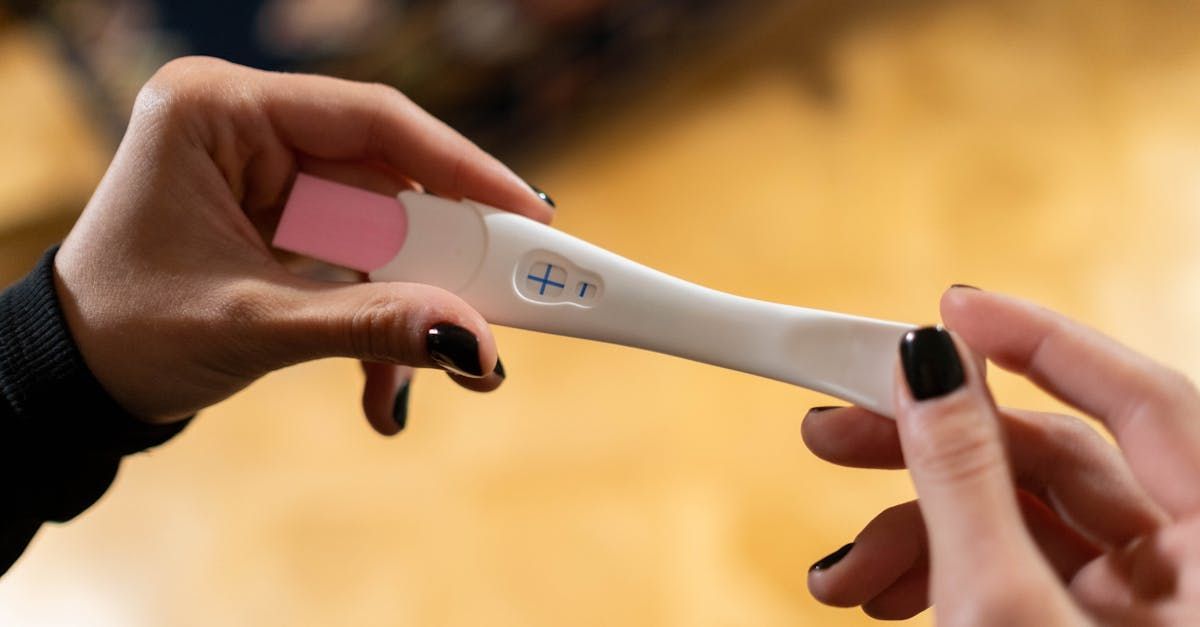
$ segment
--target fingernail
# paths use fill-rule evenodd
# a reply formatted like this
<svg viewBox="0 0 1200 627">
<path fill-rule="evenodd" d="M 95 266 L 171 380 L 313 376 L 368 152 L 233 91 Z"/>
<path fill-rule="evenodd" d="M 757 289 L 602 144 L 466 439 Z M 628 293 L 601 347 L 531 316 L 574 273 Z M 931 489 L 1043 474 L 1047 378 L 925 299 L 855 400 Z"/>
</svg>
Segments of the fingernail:
<svg viewBox="0 0 1200 627">
<path fill-rule="evenodd" d="M 408 408 L 409 395 L 411 380 L 405 382 L 402 387 L 398 390 L 393 404 L 392 415 L 400 430 L 402 430 L 406 427 Z"/>
<path fill-rule="evenodd" d="M 506 373 L 502 362 L 498 356 L 493 372 L 497 375 L 502 379 L 506 379 Z"/>
<path fill-rule="evenodd" d="M 556 208 L 556 203 L 551 197 L 537 186 L 527 183 L 527 184 L 537 197 L 552 208 Z"/>
<path fill-rule="evenodd" d="M 481 378 L 484 373 L 480 362 L 478 340 L 473 333 L 457 325 L 445 323 L 433 326 L 427 333 L 427 350 L 432 360 L 448 371 L 473 378 Z"/>
<path fill-rule="evenodd" d="M 843 408 L 839 406 L 817 406 L 809 409 L 806 415 L 810 415 L 820 413 L 831 410 Z"/>
<path fill-rule="evenodd" d="M 941 397 L 959 389 L 965 382 L 963 367 L 953 340 L 949 332 L 940 326 L 926 327 L 907 332 L 901 342 L 900 353 L 903 370 L 910 390 L 914 399 L 920 401 Z"/>
<path fill-rule="evenodd" d="M 972 290 L 983 291 L 979 288 L 972 285 L 964 284 L 960 284 L 956 283 L 951 286 L 952 289 L 960 288 L 964 289 L 968 289 Z"/>
<path fill-rule="evenodd" d="M 809 572 L 823 571 L 832 567 L 842 560 L 854 547 L 854 542 L 845 545 L 815 563 L 810 567 Z"/>
</svg>

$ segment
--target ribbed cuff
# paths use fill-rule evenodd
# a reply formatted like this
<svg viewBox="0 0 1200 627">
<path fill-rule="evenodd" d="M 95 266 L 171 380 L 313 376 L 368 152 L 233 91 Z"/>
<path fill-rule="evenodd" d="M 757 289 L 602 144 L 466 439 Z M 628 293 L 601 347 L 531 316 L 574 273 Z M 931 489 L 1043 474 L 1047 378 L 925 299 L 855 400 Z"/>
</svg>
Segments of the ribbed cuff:
<svg viewBox="0 0 1200 627">
<path fill-rule="evenodd" d="M 55 287 L 53 263 L 57 249 L 49 249 L 33 271 L 0 295 L 0 393 L 12 412 L 0 426 L 0 439 L 9 462 L 19 461 L 22 467 L 5 469 L 18 472 L 29 480 L 14 487 L 29 500 L 35 514 L 47 520 L 68 520 L 95 502 L 111 483 L 122 456 L 163 443 L 186 427 L 187 421 L 166 425 L 150 425 L 126 413 L 105 391 L 86 366 L 63 317 Z"/>
</svg>

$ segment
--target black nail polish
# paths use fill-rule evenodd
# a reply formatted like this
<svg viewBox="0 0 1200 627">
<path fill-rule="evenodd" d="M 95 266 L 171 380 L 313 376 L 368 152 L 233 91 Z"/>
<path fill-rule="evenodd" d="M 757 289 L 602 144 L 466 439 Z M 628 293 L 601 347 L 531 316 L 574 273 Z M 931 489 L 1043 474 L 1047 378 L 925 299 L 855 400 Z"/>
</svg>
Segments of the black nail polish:
<svg viewBox="0 0 1200 627">
<path fill-rule="evenodd" d="M 478 341 L 475 335 L 466 329 L 452 324 L 444 323 L 433 326 L 427 333 L 427 349 L 431 359 L 448 371 L 473 378 L 481 378 L 484 373 L 480 362 Z"/>
<path fill-rule="evenodd" d="M 976 287 L 972 285 L 964 284 L 960 284 L 956 283 L 951 286 L 952 290 L 954 288 L 970 289 L 971 290 L 981 291 L 980 288 Z"/>
<path fill-rule="evenodd" d="M 964 370 L 953 340 L 949 332 L 939 326 L 918 329 L 908 332 L 901 341 L 900 348 L 901 361 L 907 383 L 914 399 L 921 401 L 944 396 L 960 388 L 965 382 Z"/>
<path fill-rule="evenodd" d="M 392 414 L 393 418 L 401 431 L 406 427 L 408 409 L 409 394 L 411 381 L 406 381 L 397 393 L 393 403 Z"/>
<path fill-rule="evenodd" d="M 506 379 L 506 373 L 502 362 L 498 356 L 493 372 L 497 375 L 502 379 Z"/>
<path fill-rule="evenodd" d="M 537 196 L 541 200 L 552 208 L 556 208 L 556 203 L 549 195 L 535 185 L 529 184 L 527 183 Z"/>
<path fill-rule="evenodd" d="M 814 414 L 842 408 L 841 406 L 817 406 L 809 409 L 806 415 L 810 415 Z"/>
<path fill-rule="evenodd" d="M 826 570 L 832 567 L 842 560 L 854 547 L 853 541 L 843 546 L 827 556 L 816 562 L 810 567 L 809 572 L 821 571 Z"/>
</svg>

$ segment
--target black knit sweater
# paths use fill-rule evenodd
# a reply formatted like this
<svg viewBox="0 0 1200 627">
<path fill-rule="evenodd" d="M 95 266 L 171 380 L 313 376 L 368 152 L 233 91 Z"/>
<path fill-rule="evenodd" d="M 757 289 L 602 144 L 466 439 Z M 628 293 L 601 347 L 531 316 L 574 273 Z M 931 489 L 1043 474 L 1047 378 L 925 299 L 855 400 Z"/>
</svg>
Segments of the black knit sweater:
<svg viewBox="0 0 1200 627">
<path fill-rule="evenodd" d="M 163 443 L 183 429 L 187 422 L 152 426 L 129 415 L 111 399 L 86 366 L 66 324 L 55 289 L 53 262 L 57 247 L 48 251 L 30 274 L 0 294 L 0 573 L 7 572 L 44 522 L 68 522 L 98 500 L 112 482 L 123 456 Z"/>
</svg>

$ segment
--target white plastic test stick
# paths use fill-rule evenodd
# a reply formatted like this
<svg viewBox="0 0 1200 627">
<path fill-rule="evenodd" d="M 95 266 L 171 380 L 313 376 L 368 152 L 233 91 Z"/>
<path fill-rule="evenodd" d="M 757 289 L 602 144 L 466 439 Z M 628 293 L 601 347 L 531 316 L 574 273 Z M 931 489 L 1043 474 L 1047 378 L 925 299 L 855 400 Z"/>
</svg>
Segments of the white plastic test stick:
<svg viewBox="0 0 1200 627">
<path fill-rule="evenodd" d="M 912 325 L 760 301 L 716 291 L 659 272 L 535 221 L 468 200 L 454 201 L 416 192 L 404 192 L 393 198 L 300 174 L 285 209 L 274 242 L 276 247 L 366 272 L 373 281 L 414 282 L 438 286 L 457 294 L 494 324 L 636 347 L 754 374 L 816 390 L 885 415 L 891 415 L 893 375 L 900 340 Z"/>
</svg>

